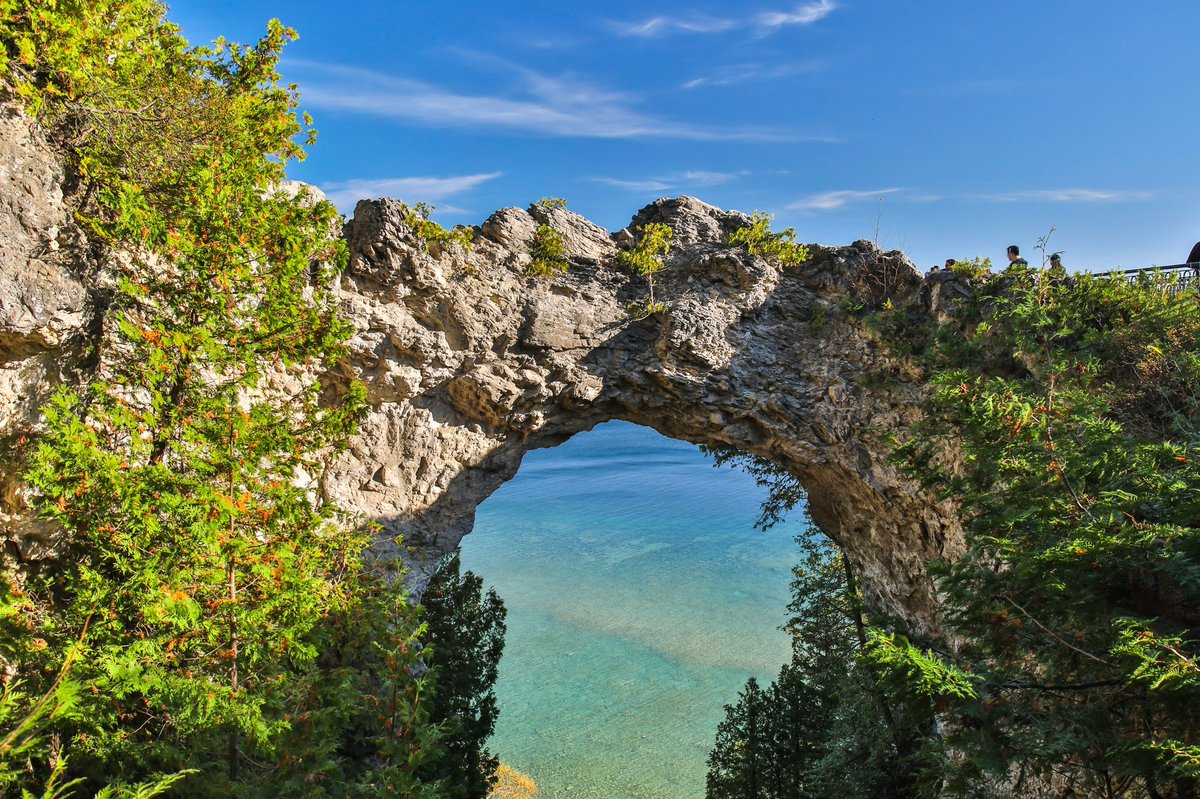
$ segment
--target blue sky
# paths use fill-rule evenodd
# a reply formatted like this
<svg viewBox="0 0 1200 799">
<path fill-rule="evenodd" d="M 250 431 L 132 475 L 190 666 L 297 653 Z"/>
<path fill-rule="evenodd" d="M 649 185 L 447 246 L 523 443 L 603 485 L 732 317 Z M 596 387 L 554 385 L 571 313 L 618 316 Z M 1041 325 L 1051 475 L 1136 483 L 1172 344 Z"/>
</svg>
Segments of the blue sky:
<svg viewBox="0 0 1200 799">
<path fill-rule="evenodd" d="M 572 208 L 614 231 L 656 197 L 690 194 L 721 207 L 769 211 L 806 241 L 840 245 L 862 237 L 905 250 L 922 267 L 976 255 L 1002 262 L 1005 245 L 1016 242 L 1029 254 L 1037 238 L 1056 227 L 1051 242 L 1068 267 L 1101 269 L 1181 262 L 1200 234 L 1200 0 L 1009 0 L 1005 2 L 862 0 L 749 0 L 745 2 L 418 2 L 274 0 L 176 0 L 169 14 L 191 41 L 253 40 L 272 16 L 297 29 L 301 38 L 286 49 L 282 72 L 299 85 L 321 135 L 308 160 L 292 169 L 292 177 L 319 185 L 349 214 L 356 198 L 386 196 L 433 202 L 443 224 L 477 224 L 499 207 L 528 204 L 544 196 L 567 198 Z"/>
</svg>

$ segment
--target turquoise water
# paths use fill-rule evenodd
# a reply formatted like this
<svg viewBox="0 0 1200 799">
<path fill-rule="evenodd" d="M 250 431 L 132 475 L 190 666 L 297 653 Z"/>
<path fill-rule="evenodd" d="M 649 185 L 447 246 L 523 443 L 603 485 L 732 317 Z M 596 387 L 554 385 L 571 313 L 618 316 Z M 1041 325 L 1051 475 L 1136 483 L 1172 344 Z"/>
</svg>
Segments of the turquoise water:
<svg viewBox="0 0 1200 799">
<path fill-rule="evenodd" d="M 462 563 L 497 589 L 508 607 L 508 633 L 496 691 L 502 713 L 489 749 L 539 783 L 544 799 L 699 799 L 704 793 L 705 760 L 725 703 L 732 702 L 749 675 L 770 681 L 788 656 L 787 639 L 778 629 L 784 620 L 799 523 L 781 525 L 765 533 L 752 529 L 763 494 L 743 472 L 716 468 L 695 447 L 630 424 L 610 421 L 553 449 L 530 452 L 516 477 L 480 506 L 475 531 L 462 542 Z"/>
</svg>

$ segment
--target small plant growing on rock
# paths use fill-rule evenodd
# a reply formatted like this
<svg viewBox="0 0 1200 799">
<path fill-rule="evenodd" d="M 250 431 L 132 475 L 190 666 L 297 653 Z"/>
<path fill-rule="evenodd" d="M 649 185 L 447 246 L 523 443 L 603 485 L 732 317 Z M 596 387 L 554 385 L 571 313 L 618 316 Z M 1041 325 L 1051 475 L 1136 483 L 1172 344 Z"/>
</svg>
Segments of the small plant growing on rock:
<svg viewBox="0 0 1200 799">
<path fill-rule="evenodd" d="M 666 305 L 654 299 L 654 274 L 661 269 L 665 262 L 665 257 L 670 248 L 670 243 L 673 233 L 669 226 L 659 223 L 650 223 L 637 228 L 641 236 L 633 248 L 618 254 L 618 261 L 636 273 L 647 278 L 648 284 L 647 294 L 641 299 L 627 306 L 626 311 L 632 319 L 639 319 L 655 313 L 665 313 Z"/>
<path fill-rule="evenodd" d="M 971 279 L 980 279 L 988 277 L 991 273 L 992 269 L 992 264 L 990 258 L 977 258 L 969 260 L 961 260 L 957 261 L 949 267 L 951 272 L 959 276 Z"/>
<path fill-rule="evenodd" d="M 436 206 L 418 201 L 414 206 L 404 206 L 402 221 L 411 228 L 414 236 L 421 242 L 426 253 L 431 253 L 431 246 L 443 250 L 458 246 L 466 253 L 471 253 L 473 246 L 473 235 L 470 229 L 459 225 L 448 231 L 430 218 Z"/>
<path fill-rule="evenodd" d="M 631 321 L 636 321 L 647 317 L 657 313 L 667 313 L 667 307 L 664 303 L 651 300 L 648 296 L 634 301 L 626 305 L 625 310 L 627 318 Z"/>
<path fill-rule="evenodd" d="M 797 266 L 809 257 L 809 251 L 805 246 L 796 242 L 796 230 L 790 227 L 778 232 L 770 231 L 770 224 L 773 220 L 773 215 L 755 211 L 751 218 L 751 224 L 736 231 L 729 236 L 728 243 L 731 246 L 745 245 L 749 252 L 777 262 L 784 268 Z"/>
<path fill-rule="evenodd" d="M 531 243 L 530 251 L 532 260 L 527 269 L 527 274 L 539 277 L 552 277 L 567 270 L 569 265 L 565 255 L 565 243 L 562 234 L 549 225 L 542 224 L 538 226 Z"/>
<path fill-rule="evenodd" d="M 556 197 L 543 197 L 534 204 L 546 208 L 552 208 L 567 209 L 567 199 Z"/>
</svg>

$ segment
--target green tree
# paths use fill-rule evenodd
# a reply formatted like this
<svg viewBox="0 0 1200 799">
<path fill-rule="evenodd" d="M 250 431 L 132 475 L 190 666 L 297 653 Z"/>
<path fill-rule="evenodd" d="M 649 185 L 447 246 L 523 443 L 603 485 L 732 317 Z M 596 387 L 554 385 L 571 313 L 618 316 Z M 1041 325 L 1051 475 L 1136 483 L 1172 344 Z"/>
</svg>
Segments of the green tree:
<svg viewBox="0 0 1200 799">
<path fill-rule="evenodd" d="M 448 795 L 446 786 L 423 773 L 444 757 L 454 763 L 454 754 L 442 745 L 443 726 L 432 721 L 434 683 L 426 668 L 432 654 L 425 641 L 426 626 L 418 620 L 420 609 L 408 600 L 399 581 L 377 573 L 361 573 L 347 605 L 324 619 L 311 637 L 320 654 L 297 694 L 291 721 L 280 742 L 273 771 L 249 795 L 266 797 L 298 795 L 315 799 L 372 798 L 441 799 Z"/>
<path fill-rule="evenodd" d="M 445 754 L 422 772 L 427 778 L 444 780 L 450 795 L 462 799 L 484 799 L 495 782 L 499 759 L 486 749 L 487 740 L 494 731 L 498 711 L 494 687 L 504 643 L 506 609 L 494 589 L 482 590 L 482 579 L 470 571 L 462 573 L 457 551 L 439 569 L 430 582 L 422 598 L 432 655 L 429 659 L 436 678 L 436 689 L 430 712 L 431 719 L 446 726 L 443 742 Z"/>
<path fill-rule="evenodd" d="M 301 158 L 314 133 L 296 116 L 297 93 L 277 82 L 278 51 L 294 34 L 275 20 L 255 45 L 190 48 L 156 3 L 146 0 L 7 0 L 0 15 L 0 75 L 53 132 L 82 182 L 79 217 L 96 240 L 108 245 L 115 284 L 97 347 L 95 379 L 78 390 L 62 389 L 44 410 L 45 425 L 22 454 L 36 512 L 65 531 L 60 559 L 12 577 L 29 604 L 13 664 L 32 690 L 46 694 L 68 665 L 79 690 L 72 712 L 51 718 L 55 734 L 72 748 L 64 778 L 91 792 L 189 766 L 200 771 L 185 783 L 188 796 L 273 795 L 311 742 L 294 734 L 305 725 L 345 749 L 344 734 L 363 736 L 376 760 L 354 795 L 428 795 L 413 770 L 434 746 L 423 712 L 416 621 L 398 609 L 374 671 L 390 689 L 387 714 L 370 710 L 386 698 L 350 678 L 349 665 L 321 664 L 321 647 L 364 637 L 379 606 L 377 579 L 365 574 L 362 553 L 370 538 L 311 489 L 323 462 L 346 443 L 364 402 L 361 385 L 334 397 L 316 379 L 339 359 L 348 331 L 326 286 L 345 257 L 344 245 L 329 234 L 338 217 L 331 205 L 277 190 L 288 162 Z M 47 786 L 55 764 L 32 758 L 20 779 Z M 346 707 L 323 704 L 319 696 L 341 680 Z M 345 794 L 319 781 L 305 782 L 304 795 Z M 404 608 L 404 596 L 390 592 L 386 601 Z M 303 764 L 310 775 L 330 764 Z"/>
<path fill-rule="evenodd" d="M 913 473 L 961 504 L 968 546 L 966 557 L 939 570 L 948 626 L 959 645 L 953 649 L 928 641 L 924 648 L 884 635 L 875 655 L 908 690 L 938 695 L 950 735 L 935 764 L 952 795 L 977 796 L 1033 780 L 1050 781 L 1080 797 L 1193 797 L 1200 772 L 1200 620 L 1193 609 L 1200 605 L 1200 448 L 1196 435 L 1200 418 L 1200 320 L 1193 295 L 1174 293 L 1153 275 L 1138 284 L 1084 276 L 1064 280 L 1028 268 L 1008 271 L 960 311 L 959 325 L 943 332 L 931 354 L 935 391 L 928 419 L 899 453 Z M 949 465 L 938 454 L 951 439 L 966 459 Z"/>
<path fill-rule="evenodd" d="M 58 672 L 48 685 L 39 685 L 40 695 L 29 695 L 21 670 L 29 650 L 39 652 L 49 646 L 44 639 L 28 637 L 38 608 L 25 593 L 4 581 L 0 590 L 0 663 L 4 664 L 6 674 L 0 689 L 0 796 L 28 799 L 65 799 L 74 796 L 83 779 L 67 775 L 72 747 L 56 737 L 55 723 L 78 715 L 81 696 L 88 687 L 73 678 L 71 671 L 82 650 L 78 644 L 69 650 Z M 191 772 L 182 771 L 174 774 L 154 777 L 136 785 L 106 785 L 94 794 L 99 799 L 149 799 L 167 792 Z M 31 682 L 37 684 L 39 675 L 34 673 Z"/>
<path fill-rule="evenodd" d="M 719 724 L 713 749 L 708 758 L 709 769 L 706 784 L 706 798 L 711 799 L 765 799 L 768 795 L 767 773 L 770 762 L 770 732 L 767 725 L 767 696 L 752 676 L 740 693 L 736 703 L 725 707 L 726 718 Z"/>
<path fill-rule="evenodd" d="M 796 233 L 794 228 L 789 227 L 777 232 L 770 231 L 773 215 L 755 211 L 752 216 L 751 223 L 733 232 L 728 239 L 729 246 L 745 246 L 748 252 L 778 262 L 784 269 L 797 266 L 809 257 L 808 249 L 795 241 Z"/>
<path fill-rule="evenodd" d="M 861 597 L 843 556 L 820 535 L 799 536 L 802 558 L 793 571 L 791 618 L 785 628 L 792 640 L 793 656 L 767 690 L 746 690 L 735 706 L 727 706 L 725 725 L 710 756 L 710 799 L 753 795 L 771 799 L 845 799 L 916 796 L 915 757 L 919 742 L 931 726 L 928 705 L 905 702 L 884 690 L 869 665 L 858 658 L 865 644 L 865 620 Z M 739 729 L 755 733 L 760 741 L 755 745 L 735 734 Z M 755 751 L 753 774 L 748 768 L 750 751 Z M 792 481 L 773 470 L 780 484 Z M 751 775 L 757 794 L 739 793 L 750 789 Z"/>
<path fill-rule="evenodd" d="M 640 301 L 631 304 L 627 309 L 631 316 L 641 318 L 651 314 L 665 312 L 666 306 L 654 298 L 654 275 L 663 267 L 673 233 L 669 226 L 659 223 L 649 223 L 638 228 L 640 236 L 632 249 L 618 253 L 618 260 L 633 271 L 647 279 L 647 295 Z"/>
<path fill-rule="evenodd" d="M 465 254 L 469 254 L 473 248 L 473 234 L 469 228 L 457 226 L 448 231 L 430 218 L 436 207 L 427 203 L 419 202 L 412 206 L 402 205 L 401 221 L 410 228 L 413 235 L 428 253 L 435 249 L 442 250 L 457 247 Z"/>
</svg>

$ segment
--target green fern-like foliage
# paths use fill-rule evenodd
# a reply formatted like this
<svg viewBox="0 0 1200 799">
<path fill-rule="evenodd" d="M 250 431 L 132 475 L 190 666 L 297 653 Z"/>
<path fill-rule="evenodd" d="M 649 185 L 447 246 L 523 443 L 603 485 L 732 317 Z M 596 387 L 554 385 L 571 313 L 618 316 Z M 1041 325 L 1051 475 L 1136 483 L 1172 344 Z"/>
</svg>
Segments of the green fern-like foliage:
<svg viewBox="0 0 1200 799">
<path fill-rule="evenodd" d="M 992 263 L 990 258 L 977 258 L 979 257 L 968 260 L 961 260 L 957 261 L 949 267 L 950 271 L 956 275 L 972 279 L 980 279 L 988 277 L 992 272 Z"/>
<path fill-rule="evenodd" d="M 1045 279 L 1046 273 L 1026 267 L 1006 271 L 1004 280 L 991 281 L 956 312 L 958 324 L 936 332 L 924 358 L 935 371 L 926 418 L 899 450 L 911 474 L 960 504 L 968 552 L 960 559 L 937 567 L 949 630 L 962 645 L 939 656 L 945 665 L 968 673 L 979 695 L 942 693 L 953 755 L 938 764 L 965 796 L 978 796 L 987 779 L 1017 773 L 1064 776 L 1077 785 L 1130 784 L 1145 792 L 1110 795 L 1169 795 L 1200 778 L 1200 627 L 1194 608 L 1200 606 L 1200 319 L 1194 294 L 1177 294 L 1163 277 L 1150 275 L 1140 284 L 1079 274 L 1070 281 Z M 915 668 L 913 659 L 893 658 L 915 690 L 944 681 L 934 668 Z M 949 446 L 962 452 L 961 466 L 948 466 L 937 454 Z"/>
<path fill-rule="evenodd" d="M 795 267 L 807 260 L 809 252 L 805 246 L 796 242 L 796 230 L 790 227 L 778 232 L 771 231 L 770 226 L 774 216 L 756 210 L 751 217 L 751 224 L 734 231 L 728 238 L 728 245 L 733 246 L 745 246 L 750 253 L 776 262 L 785 268 Z"/>
<path fill-rule="evenodd" d="M 404 224 L 412 230 L 413 234 L 422 244 L 427 254 L 435 250 L 443 250 L 458 246 L 465 253 L 470 253 L 473 248 L 473 234 L 470 229 L 460 226 L 447 230 L 430 218 L 435 207 L 426 203 L 420 202 L 410 207 L 406 205 L 401 217 Z"/>
<path fill-rule="evenodd" d="M 636 321 L 657 314 L 664 314 L 668 313 L 668 308 L 666 304 L 660 301 L 653 301 L 647 296 L 629 303 L 624 308 L 626 318 L 631 321 Z"/>
<path fill-rule="evenodd" d="M 543 197 L 535 203 L 535 205 L 546 208 L 550 208 L 567 209 L 567 199 L 556 197 Z"/>
<path fill-rule="evenodd" d="M 527 274 L 538 277 L 552 277 L 566 271 L 569 266 L 566 256 L 565 242 L 561 233 L 549 225 L 542 224 L 536 229 L 530 248 L 532 259 L 527 269 Z"/>
</svg>

